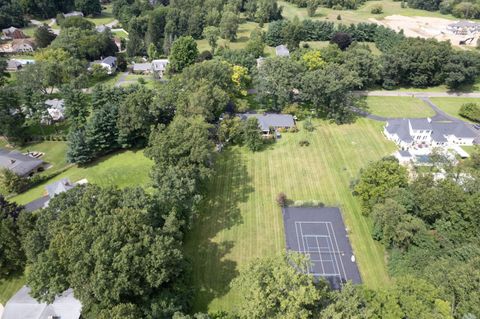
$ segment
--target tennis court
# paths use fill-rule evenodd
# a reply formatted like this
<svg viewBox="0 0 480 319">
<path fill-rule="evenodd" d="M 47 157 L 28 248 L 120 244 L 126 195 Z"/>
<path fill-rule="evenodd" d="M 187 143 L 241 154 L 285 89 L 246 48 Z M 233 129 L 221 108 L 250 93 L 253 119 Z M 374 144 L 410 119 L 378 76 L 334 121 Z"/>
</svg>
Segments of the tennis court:
<svg viewBox="0 0 480 319">
<path fill-rule="evenodd" d="M 283 213 L 287 250 L 291 250 L 299 252 L 309 257 L 311 262 L 308 272 L 317 278 L 322 277 L 328 280 L 333 289 L 340 289 L 342 284 L 349 280 L 355 283 L 361 283 L 361 278 L 353 254 L 346 229 L 339 209 L 335 207 L 288 207 L 283 209 Z"/>
</svg>

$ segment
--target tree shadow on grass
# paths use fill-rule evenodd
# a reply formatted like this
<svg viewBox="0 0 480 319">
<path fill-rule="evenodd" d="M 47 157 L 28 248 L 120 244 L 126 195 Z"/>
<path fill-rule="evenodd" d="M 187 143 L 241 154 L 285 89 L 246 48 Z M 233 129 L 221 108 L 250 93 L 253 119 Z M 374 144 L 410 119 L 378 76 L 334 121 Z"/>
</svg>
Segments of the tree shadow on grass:
<svg viewBox="0 0 480 319">
<path fill-rule="evenodd" d="M 221 297 L 228 293 L 230 281 L 238 275 L 236 261 L 227 259 L 235 245 L 235 240 L 227 240 L 219 241 L 215 237 L 221 232 L 243 223 L 240 207 L 240 203 L 246 202 L 254 189 L 245 164 L 238 148 L 226 149 L 226 150 L 218 156 L 215 176 L 208 187 L 205 200 L 203 202 L 191 233 L 187 236 L 186 243 L 187 254 L 193 267 L 193 284 L 195 296 L 193 305 L 194 311 L 207 311 L 208 306 L 213 299 Z"/>
</svg>

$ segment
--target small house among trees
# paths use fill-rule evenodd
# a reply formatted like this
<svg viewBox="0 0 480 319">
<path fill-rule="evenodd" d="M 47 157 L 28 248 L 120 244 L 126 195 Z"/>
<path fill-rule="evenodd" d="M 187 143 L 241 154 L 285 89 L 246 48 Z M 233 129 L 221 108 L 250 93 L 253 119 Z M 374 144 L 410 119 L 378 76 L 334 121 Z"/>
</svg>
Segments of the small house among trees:
<svg viewBox="0 0 480 319">
<path fill-rule="evenodd" d="M 254 114 L 246 113 L 244 114 L 237 114 L 241 119 L 245 121 L 250 118 L 256 118 L 259 124 L 259 128 L 264 135 L 268 135 L 272 132 L 272 128 L 275 132 L 279 129 L 290 129 L 295 127 L 295 121 L 292 115 L 286 114 L 275 114 L 271 113 L 259 114 Z"/>
</svg>

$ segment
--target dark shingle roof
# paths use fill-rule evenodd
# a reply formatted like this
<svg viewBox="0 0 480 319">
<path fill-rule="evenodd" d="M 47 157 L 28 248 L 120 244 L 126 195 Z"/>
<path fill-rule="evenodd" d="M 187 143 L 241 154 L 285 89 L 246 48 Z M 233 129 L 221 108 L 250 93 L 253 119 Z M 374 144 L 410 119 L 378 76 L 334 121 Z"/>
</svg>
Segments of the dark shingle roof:
<svg viewBox="0 0 480 319">
<path fill-rule="evenodd" d="M 107 64 L 113 67 L 115 64 L 117 60 L 117 58 L 112 56 L 109 56 L 105 58 L 100 62 L 106 64 Z"/>
<path fill-rule="evenodd" d="M 386 130 L 391 134 L 396 134 L 399 138 L 401 140 L 408 143 L 412 142 L 413 140 L 410 134 L 409 130 L 408 119 L 392 119 L 387 121 L 388 125 L 387 124 Z"/>
<path fill-rule="evenodd" d="M 49 202 L 50 198 L 48 195 L 46 195 L 31 202 L 25 205 L 25 210 L 28 212 L 32 212 L 43 208 L 47 206 L 45 205 Z"/>
<path fill-rule="evenodd" d="M 410 124 L 413 130 L 432 130 L 431 124 L 429 120 L 428 119 L 420 118 L 418 119 L 409 119 Z"/>
<path fill-rule="evenodd" d="M 5 168 L 10 170 L 16 174 L 22 176 L 26 175 L 37 168 L 43 164 L 43 161 L 23 154 L 17 151 L 9 151 L 4 149 L 0 149 L 0 168 Z"/>
<path fill-rule="evenodd" d="M 400 150 L 398 151 L 401 156 L 404 157 L 410 157 L 412 156 L 410 152 L 405 150 Z"/>
</svg>

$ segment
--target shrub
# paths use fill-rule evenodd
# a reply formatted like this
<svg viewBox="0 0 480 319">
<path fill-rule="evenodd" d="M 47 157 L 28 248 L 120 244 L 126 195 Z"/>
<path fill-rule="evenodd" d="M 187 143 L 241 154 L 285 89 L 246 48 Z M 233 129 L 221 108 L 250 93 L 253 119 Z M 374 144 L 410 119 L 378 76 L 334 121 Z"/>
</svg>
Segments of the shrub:
<svg viewBox="0 0 480 319">
<path fill-rule="evenodd" d="M 281 192 L 277 195 L 276 200 L 277 204 L 281 207 L 285 207 L 287 203 L 287 197 L 285 193 Z"/>
<path fill-rule="evenodd" d="M 480 122 L 480 107 L 478 104 L 474 103 L 467 103 L 462 105 L 459 111 L 459 113 L 461 116 L 476 122 Z"/>
<path fill-rule="evenodd" d="M 342 20 L 342 18 L 340 14 L 338 15 L 337 15 L 336 19 L 338 20 Z"/>
<path fill-rule="evenodd" d="M 0 191 L 6 195 L 13 193 L 19 193 L 24 191 L 28 186 L 28 180 L 25 178 L 18 175 L 7 169 L 2 169 L 0 172 Z"/>
<path fill-rule="evenodd" d="M 291 127 L 288 131 L 288 132 L 293 133 L 297 133 L 299 131 L 297 127 L 295 126 Z"/>
<path fill-rule="evenodd" d="M 310 119 L 308 119 L 304 122 L 303 127 L 303 128 L 309 132 L 312 132 L 314 129 L 314 127 Z"/>
<path fill-rule="evenodd" d="M 299 143 L 299 145 L 303 147 L 304 146 L 309 146 L 310 144 L 308 140 L 300 140 Z"/>
<path fill-rule="evenodd" d="M 371 13 L 374 14 L 379 14 L 383 13 L 383 9 L 382 5 L 378 4 L 375 4 L 377 5 L 372 6 Z"/>
</svg>

